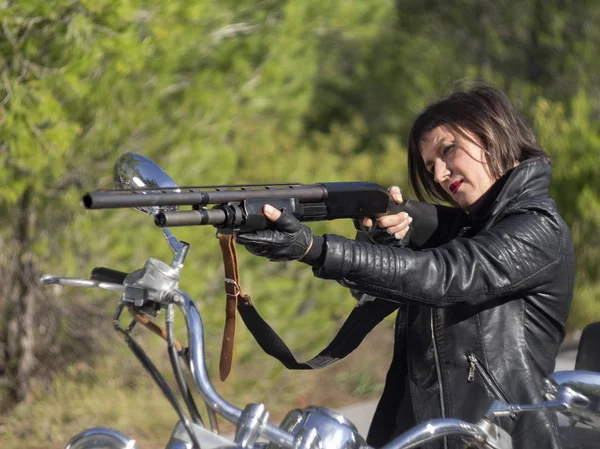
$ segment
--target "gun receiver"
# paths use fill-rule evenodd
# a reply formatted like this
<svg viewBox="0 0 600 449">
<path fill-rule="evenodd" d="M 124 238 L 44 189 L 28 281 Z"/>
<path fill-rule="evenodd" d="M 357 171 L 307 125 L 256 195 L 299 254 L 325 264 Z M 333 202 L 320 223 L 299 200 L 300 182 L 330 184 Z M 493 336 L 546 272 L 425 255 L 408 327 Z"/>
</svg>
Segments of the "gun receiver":
<svg viewBox="0 0 600 449">
<path fill-rule="evenodd" d="M 399 212 L 403 210 L 403 205 L 397 205 L 390 196 L 386 189 L 375 183 L 363 182 L 334 182 L 330 183 L 302 184 L 240 185 L 234 185 L 116 190 L 99 190 L 87 193 L 83 198 L 83 205 L 89 209 L 123 208 L 156 206 L 159 210 L 155 215 L 156 226 L 184 226 L 213 225 L 223 231 L 253 231 L 267 228 L 267 223 L 261 209 L 266 203 L 280 209 L 285 207 L 301 221 L 319 221 L 345 218 L 360 219 L 364 217 L 376 218 L 380 216 Z M 168 206 L 191 206 L 191 210 L 160 210 Z M 207 205 L 216 205 L 208 210 Z"/>
</svg>

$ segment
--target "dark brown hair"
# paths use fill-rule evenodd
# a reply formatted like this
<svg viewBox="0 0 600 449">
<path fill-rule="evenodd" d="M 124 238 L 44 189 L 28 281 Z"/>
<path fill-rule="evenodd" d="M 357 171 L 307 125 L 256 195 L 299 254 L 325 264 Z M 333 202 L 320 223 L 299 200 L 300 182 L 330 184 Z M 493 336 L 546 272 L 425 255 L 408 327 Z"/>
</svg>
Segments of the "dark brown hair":
<svg viewBox="0 0 600 449">
<path fill-rule="evenodd" d="M 501 91 L 487 86 L 480 86 L 467 91 L 457 92 L 430 105 L 417 117 L 410 132 L 408 146 L 408 166 L 411 185 L 418 199 L 424 202 L 428 199 L 445 201 L 454 204 L 452 199 L 434 179 L 432 173 L 426 168 L 420 153 L 419 144 L 424 134 L 439 126 L 443 126 L 467 139 L 474 140 L 464 132 L 469 131 L 478 138 L 483 147 L 491 174 L 496 178 L 499 178 L 518 163 L 532 157 L 541 156 L 547 158 L 546 154 L 539 144 L 532 130 Z"/>
</svg>

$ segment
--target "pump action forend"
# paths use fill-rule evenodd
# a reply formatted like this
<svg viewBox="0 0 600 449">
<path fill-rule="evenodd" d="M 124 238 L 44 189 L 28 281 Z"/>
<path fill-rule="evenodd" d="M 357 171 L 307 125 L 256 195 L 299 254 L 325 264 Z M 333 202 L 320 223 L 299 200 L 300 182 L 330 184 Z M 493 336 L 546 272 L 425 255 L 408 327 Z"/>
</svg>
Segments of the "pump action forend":
<svg viewBox="0 0 600 449">
<path fill-rule="evenodd" d="M 331 183 L 300 184 L 242 185 L 232 185 L 189 187 L 116 190 L 99 190 L 87 193 L 83 198 L 84 206 L 89 209 L 105 209 L 139 207 L 148 207 L 169 208 L 169 210 L 160 210 L 155 215 L 155 222 L 159 227 L 213 225 L 223 231 L 254 231 L 268 228 L 262 209 L 265 204 L 270 204 L 279 209 L 286 208 L 301 221 L 319 221 L 345 218 L 360 219 L 364 217 L 376 218 L 380 216 L 399 212 L 403 210 L 403 205 L 397 205 L 386 190 L 376 183 L 362 182 L 333 182 Z M 176 206 L 191 206 L 191 210 L 174 210 Z M 210 209 L 206 208 L 210 205 L 215 205 Z"/>
</svg>

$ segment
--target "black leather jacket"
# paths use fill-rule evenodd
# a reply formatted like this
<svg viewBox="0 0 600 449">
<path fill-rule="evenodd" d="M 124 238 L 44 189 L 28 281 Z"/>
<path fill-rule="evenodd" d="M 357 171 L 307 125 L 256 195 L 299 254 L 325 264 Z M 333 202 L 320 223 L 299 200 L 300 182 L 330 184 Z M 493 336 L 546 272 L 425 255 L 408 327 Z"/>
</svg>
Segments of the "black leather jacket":
<svg viewBox="0 0 600 449">
<path fill-rule="evenodd" d="M 483 416 L 495 397 L 514 403 L 526 404 L 541 402 L 542 379 L 553 372 L 559 346 L 564 336 L 565 324 L 573 293 L 575 271 L 573 247 L 569 230 L 548 195 L 551 170 L 546 160 L 535 158 L 523 162 L 514 169 L 491 191 L 479 212 L 468 216 L 458 209 L 439 208 L 447 218 L 420 250 L 365 243 L 333 235 L 324 235 L 324 257 L 322 266 L 313 268 L 316 276 L 335 280 L 373 296 L 400 303 L 395 330 L 395 348 L 385 387 L 369 432 L 368 444 L 379 447 L 419 422 L 444 416 L 475 422 Z M 515 449 L 560 448 L 554 417 L 542 412 L 501 419 L 503 427 L 512 433 Z M 449 438 L 445 444 L 450 448 L 461 448 L 465 445 L 458 439 Z M 414 217 L 413 226 L 418 227 L 420 217 Z M 426 447 L 444 447 L 444 442 Z"/>
</svg>

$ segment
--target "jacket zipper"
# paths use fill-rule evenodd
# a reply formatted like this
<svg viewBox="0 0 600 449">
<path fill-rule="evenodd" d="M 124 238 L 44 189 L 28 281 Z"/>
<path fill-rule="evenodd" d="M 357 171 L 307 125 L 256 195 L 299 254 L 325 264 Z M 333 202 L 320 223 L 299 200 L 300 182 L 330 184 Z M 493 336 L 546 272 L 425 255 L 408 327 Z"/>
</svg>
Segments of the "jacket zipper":
<svg viewBox="0 0 600 449">
<path fill-rule="evenodd" d="M 433 346 L 434 354 L 434 358 L 439 387 L 440 401 L 440 405 L 441 417 L 446 418 L 445 406 L 444 401 L 444 391 L 442 379 L 441 365 L 440 364 L 437 343 L 434 328 L 434 309 L 431 309 L 431 330 Z M 444 448 L 448 449 L 447 442 L 447 437 L 444 437 L 443 440 Z"/>
<path fill-rule="evenodd" d="M 494 395 L 497 399 L 502 401 L 506 404 L 510 404 L 508 397 L 504 393 L 496 381 L 489 373 L 473 352 L 469 352 L 467 356 L 469 363 L 469 369 L 467 381 L 470 383 L 474 382 L 476 372 L 480 375 L 485 385 Z"/>
</svg>

